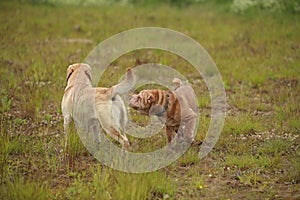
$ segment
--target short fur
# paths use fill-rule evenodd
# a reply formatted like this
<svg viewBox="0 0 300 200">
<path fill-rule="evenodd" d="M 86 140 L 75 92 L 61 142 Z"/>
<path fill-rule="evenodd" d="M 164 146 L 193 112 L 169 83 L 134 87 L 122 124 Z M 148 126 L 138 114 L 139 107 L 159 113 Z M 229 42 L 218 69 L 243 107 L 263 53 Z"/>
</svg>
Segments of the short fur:
<svg viewBox="0 0 300 200">
<path fill-rule="evenodd" d="M 164 115 L 166 118 L 166 126 L 167 142 L 171 142 L 175 135 L 175 133 L 179 132 L 180 125 L 186 129 L 181 131 L 182 135 L 184 131 L 184 137 L 190 139 L 190 142 L 192 142 L 194 137 L 193 132 L 194 128 L 196 124 L 197 114 L 197 104 L 193 90 L 190 85 L 184 85 L 181 80 L 177 78 L 173 80 L 175 91 L 168 91 L 156 89 L 148 90 L 142 90 L 140 93 L 132 95 L 130 99 L 129 106 L 138 111 L 144 115 L 154 114 L 160 117 Z"/>
<path fill-rule="evenodd" d="M 120 84 L 107 88 L 101 87 L 93 88 L 91 83 L 92 79 L 92 71 L 89 65 L 81 63 L 77 63 L 69 66 L 67 70 L 67 84 L 62 101 L 62 112 L 64 119 L 65 143 L 66 152 L 67 152 L 68 134 L 68 126 L 72 119 L 75 121 L 75 125 L 82 124 L 87 124 L 88 130 L 94 132 L 94 137 L 97 143 L 100 143 L 100 130 L 99 123 L 104 130 L 113 138 L 121 143 L 126 149 L 130 146 L 129 142 L 124 132 L 124 128 L 127 121 L 125 106 L 120 96 L 118 95 L 129 91 L 135 82 L 135 77 L 131 69 L 127 69 L 126 78 Z M 76 123 L 79 119 L 81 123 Z M 120 133 L 122 129 L 124 133 Z M 76 127 L 77 129 L 83 127 Z"/>
</svg>

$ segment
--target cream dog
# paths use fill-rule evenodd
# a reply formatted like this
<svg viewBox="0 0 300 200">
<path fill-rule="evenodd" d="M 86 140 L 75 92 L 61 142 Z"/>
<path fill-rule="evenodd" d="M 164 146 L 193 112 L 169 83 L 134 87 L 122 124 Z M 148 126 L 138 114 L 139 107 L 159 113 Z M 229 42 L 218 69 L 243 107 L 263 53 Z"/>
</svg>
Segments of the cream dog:
<svg viewBox="0 0 300 200">
<path fill-rule="evenodd" d="M 68 126 L 72 119 L 74 120 L 77 130 L 84 131 L 93 136 L 96 144 L 100 144 L 100 124 L 106 133 L 116 140 L 121 143 L 122 146 L 126 148 L 130 147 L 129 142 L 124 132 L 124 129 L 127 122 L 126 108 L 121 98 L 118 94 L 127 93 L 135 83 L 135 77 L 131 69 L 127 70 L 125 79 L 120 83 L 109 88 L 100 87 L 94 88 L 92 86 L 92 69 L 88 64 L 78 63 L 69 66 L 67 70 L 67 84 L 62 101 L 62 112 L 64 119 L 65 143 L 66 152 L 67 152 L 68 136 Z"/>
</svg>

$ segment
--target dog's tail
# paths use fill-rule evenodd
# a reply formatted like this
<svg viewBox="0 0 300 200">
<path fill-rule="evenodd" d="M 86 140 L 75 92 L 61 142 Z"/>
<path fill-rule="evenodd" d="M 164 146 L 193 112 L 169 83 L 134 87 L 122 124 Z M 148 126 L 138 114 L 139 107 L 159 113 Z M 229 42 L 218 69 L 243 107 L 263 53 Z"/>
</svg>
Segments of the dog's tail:
<svg viewBox="0 0 300 200">
<path fill-rule="evenodd" d="M 114 97 L 119 94 L 124 94 L 128 92 L 135 84 L 136 79 L 134 74 L 131 68 L 127 68 L 127 70 L 126 74 L 125 79 L 118 84 L 112 87 L 112 97 Z"/>
</svg>

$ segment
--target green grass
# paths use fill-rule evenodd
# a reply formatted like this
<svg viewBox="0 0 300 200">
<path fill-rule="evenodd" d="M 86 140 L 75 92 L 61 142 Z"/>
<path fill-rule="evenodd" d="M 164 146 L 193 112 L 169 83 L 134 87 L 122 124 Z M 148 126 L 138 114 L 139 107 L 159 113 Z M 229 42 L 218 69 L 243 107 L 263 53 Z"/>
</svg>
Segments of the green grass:
<svg viewBox="0 0 300 200">
<path fill-rule="evenodd" d="M 6 131 L 7 127 L 6 128 L 7 124 L 4 124 L 2 120 L 1 119 L 0 126 L 1 124 L 0 136 L 0 140 L 1 144 L 0 153 L 1 157 L 0 158 L 0 178 L 1 184 L 5 181 L 5 177 L 8 175 L 9 171 L 8 160 L 10 151 L 9 150 L 10 143 L 9 136 Z"/>
<path fill-rule="evenodd" d="M 245 11 L 241 14 L 230 12 L 230 0 L 223 3 L 218 1 L 177 6 L 175 0 L 172 5 L 155 3 L 120 5 L 119 4 L 83 7 L 74 5 L 38 4 L 34 1 L 0 1 L 0 36 L 1 40 L 0 69 L 0 198 L 9 199 L 213 199 L 298 199 L 300 195 L 299 148 L 300 120 L 300 70 L 299 60 L 300 46 L 299 15 L 294 12 L 292 6 L 286 11 L 274 12 L 256 7 Z M 224 81 L 227 95 L 227 116 L 221 136 L 217 144 L 207 157 L 201 160 L 198 157 L 198 146 L 193 146 L 180 158 L 168 166 L 155 172 L 140 174 L 131 174 L 115 171 L 99 163 L 87 152 L 74 128 L 70 128 L 69 147 L 69 159 L 64 158 L 64 145 L 63 122 L 60 103 L 64 91 L 67 66 L 72 63 L 82 62 L 91 50 L 100 42 L 113 35 L 125 30 L 146 26 L 155 26 L 173 29 L 186 34 L 200 43 L 208 52 L 216 63 Z M 164 51 L 146 49 L 130 52 L 115 60 L 105 73 L 98 84 L 102 86 L 112 86 L 120 79 L 127 67 L 133 67 L 141 63 L 159 63 L 171 66 L 187 77 L 195 91 L 200 109 L 200 122 L 197 132 L 196 141 L 203 141 L 209 125 L 211 115 L 210 96 L 204 81 L 196 72 L 189 63 L 178 56 Z M 128 136 L 135 152 L 148 152 L 164 146 L 166 142 L 164 129 L 158 134 L 145 140 Z M 149 119 L 129 110 L 130 118 L 142 125 L 146 125 Z M 150 84 L 142 88 L 158 87 Z"/>
<path fill-rule="evenodd" d="M 38 200 L 48 199 L 50 196 L 51 192 L 49 188 L 49 185 L 47 185 L 37 182 L 33 180 L 29 180 L 25 181 L 21 178 L 17 178 L 14 180 L 9 180 L 5 185 L 1 185 L 0 188 L 1 194 L 1 198 L 8 199 L 16 200 L 18 199 L 31 200 L 29 199 Z"/>
<path fill-rule="evenodd" d="M 144 174 L 130 174 L 119 172 L 115 172 L 110 169 L 103 169 L 99 168 L 95 169 L 94 174 L 91 181 L 90 180 L 87 184 L 83 181 L 86 177 L 82 175 L 77 177 L 69 188 L 68 187 L 67 196 L 68 198 L 85 199 L 89 199 L 93 198 L 98 199 L 118 199 L 122 200 L 133 199 L 151 199 L 156 197 L 161 198 L 168 196 L 169 198 L 173 198 L 176 190 L 176 186 L 164 173 L 155 172 Z"/>
<path fill-rule="evenodd" d="M 247 169 L 260 168 L 267 168 L 271 166 L 272 164 L 273 159 L 267 156 L 259 156 L 247 155 L 243 155 L 241 156 L 228 156 L 226 159 L 226 163 L 227 165 L 232 167 L 236 166 L 239 169 L 243 169 L 243 170 Z"/>
<path fill-rule="evenodd" d="M 191 166 L 197 164 L 200 160 L 201 159 L 197 156 L 198 152 L 197 149 L 191 149 L 193 148 L 189 149 L 180 159 L 179 157 L 178 164 L 184 167 Z"/>
<path fill-rule="evenodd" d="M 223 130 L 224 134 L 231 134 L 235 136 L 242 135 L 250 135 L 256 132 L 263 131 L 261 130 L 265 129 L 265 125 L 259 117 L 255 117 L 252 115 L 248 113 L 243 113 L 237 116 L 228 116 L 227 119 L 226 123 Z"/>
<path fill-rule="evenodd" d="M 273 139 L 271 140 L 266 142 L 259 148 L 258 152 L 262 154 L 267 154 L 275 156 L 285 154 L 289 148 L 291 144 L 291 142 L 283 140 L 284 139 Z"/>
</svg>

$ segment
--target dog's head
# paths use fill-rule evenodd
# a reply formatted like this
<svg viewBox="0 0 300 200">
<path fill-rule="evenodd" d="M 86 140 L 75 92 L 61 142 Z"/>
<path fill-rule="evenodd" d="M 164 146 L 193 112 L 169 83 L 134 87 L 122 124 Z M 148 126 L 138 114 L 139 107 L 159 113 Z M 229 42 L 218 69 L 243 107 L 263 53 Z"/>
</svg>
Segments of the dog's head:
<svg viewBox="0 0 300 200">
<path fill-rule="evenodd" d="M 66 80 L 68 85 L 70 80 L 70 82 L 78 81 L 90 84 L 92 80 L 92 71 L 91 67 L 87 64 L 81 63 L 77 63 L 75 64 L 69 65 L 68 69 L 67 70 L 67 76 Z"/>
<path fill-rule="evenodd" d="M 162 99 L 162 94 L 158 94 L 163 92 L 160 91 L 158 90 L 143 90 L 137 94 L 132 95 L 130 98 L 129 102 L 129 106 L 136 110 L 137 110 L 142 114 L 148 115 L 151 108 L 153 106 L 159 103 L 159 101 L 158 103 L 160 97 L 159 97 L 160 95 Z"/>
</svg>

